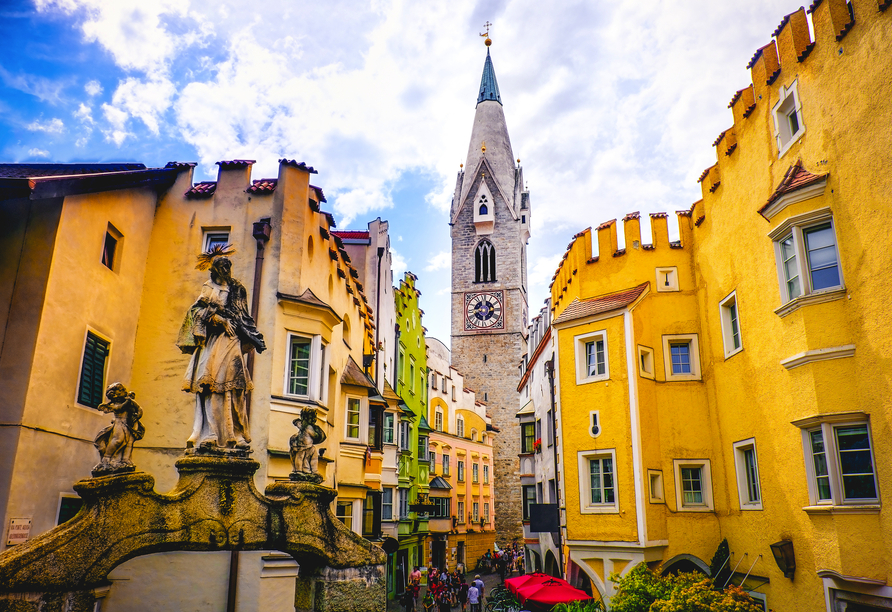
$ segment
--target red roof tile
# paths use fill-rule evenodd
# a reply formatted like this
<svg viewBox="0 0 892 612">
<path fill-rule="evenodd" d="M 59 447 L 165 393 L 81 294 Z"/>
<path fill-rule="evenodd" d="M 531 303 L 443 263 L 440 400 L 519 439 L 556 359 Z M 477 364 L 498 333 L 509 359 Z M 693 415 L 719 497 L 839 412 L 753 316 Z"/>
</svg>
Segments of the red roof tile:
<svg viewBox="0 0 892 612">
<path fill-rule="evenodd" d="M 555 325 L 565 322 L 585 317 L 599 314 L 626 307 L 640 297 L 649 286 L 648 281 L 637 286 L 614 294 L 581 301 L 577 298 L 553 321 Z"/>
<path fill-rule="evenodd" d="M 627 214 L 623 217 L 623 221 L 626 221 L 640 218 L 640 212 L 632 212 Z"/>
<path fill-rule="evenodd" d="M 147 170 L 146 166 L 141 163 L 93 163 L 55 164 L 49 163 L 47 164 L 0 164 L 0 178 L 29 178 L 53 176 L 66 176 Z"/>
<path fill-rule="evenodd" d="M 607 229 L 608 228 L 616 222 L 616 221 L 617 220 L 613 219 L 603 223 L 598 226 L 597 230 Z"/>
<path fill-rule="evenodd" d="M 829 174 L 816 175 L 809 172 L 803 168 L 801 160 L 799 160 L 788 169 L 780 183 L 764 205 L 757 211 L 761 214 L 778 199 L 784 195 L 826 179 Z"/>
<path fill-rule="evenodd" d="M 370 238 L 368 230 L 336 230 L 331 233 L 345 240 L 354 239 L 366 239 Z"/>
<path fill-rule="evenodd" d="M 237 159 L 235 160 L 229 160 L 219 161 L 215 163 L 223 168 L 237 168 L 246 167 L 254 164 L 257 160 L 241 160 Z"/>
<path fill-rule="evenodd" d="M 650 213 L 650 217 L 653 218 L 666 218 L 668 217 L 668 213 L 662 212 L 658 212 L 654 213 Z"/>
<path fill-rule="evenodd" d="M 184 194 L 188 198 L 207 198 L 213 196 L 217 187 L 217 183 L 212 181 L 208 181 L 204 182 L 195 183 L 191 189 Z"/>
<path fill-rule="evenodd" d="M 315 190 L 317 193 L 320 202 L 327 203 L 327 200 L 324 195 L 323 190 L 319 187 L 310 184 L 310 188 Z M 311 168 L 308 169 L 314 173 L 316 172 Z"/>
<path fill-rule="evenodd" d="M 742 93 L 748 88 L 744 88 L 736 91 L 728 105 L 728 108 L 730 108 L 739 100 L 742 95 Z"/>
<path fill-rule="evenodd" d="M 166 164 L 164 168 L 175 168 L 180 169 L 194 167 L 198 164 L 194 162 L 183 162 L 171 161 Z"/>
<path fill-rule="evenodd" d="M 303 170 L 311 174 L 319 174 L 313 167 L 309 166 L 304 162 L 298 162 L 295 160 L 290 160 L 286 158 L 283 158 L 278 160 L 281 165 L 286 165 L 298 168 Z"/>
<path fill-rule="evenodd" d="M 270 193 L 274 192 L 277 186 L 277 179 L 261 179 L 259 180 L 254 180 L 252 185 L 246 191 L 250 193 Z"/>
</svg>

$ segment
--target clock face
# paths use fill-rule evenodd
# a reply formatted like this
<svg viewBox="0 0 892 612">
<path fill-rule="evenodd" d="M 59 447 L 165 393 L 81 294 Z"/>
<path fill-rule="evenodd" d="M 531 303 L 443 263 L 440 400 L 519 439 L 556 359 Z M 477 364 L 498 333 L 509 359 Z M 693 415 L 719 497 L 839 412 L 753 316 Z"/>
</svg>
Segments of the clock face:
<svg viewBox="0 0 892 612">
<path fill-rule="evenodd" d="M 465 330 L 470 331 L 482 329 L 500 329 L 504 328 L 503 291 L 495 291 L 479 293 L 465 293 Z"/>
</svg>

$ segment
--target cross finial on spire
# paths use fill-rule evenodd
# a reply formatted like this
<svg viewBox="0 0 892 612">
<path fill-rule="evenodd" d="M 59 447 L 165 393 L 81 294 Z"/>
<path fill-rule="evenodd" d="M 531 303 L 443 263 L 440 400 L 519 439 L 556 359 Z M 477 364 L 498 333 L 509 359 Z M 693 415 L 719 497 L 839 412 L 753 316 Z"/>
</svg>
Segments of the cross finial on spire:
<svg viewBox="0 0 892 612">
<path fill-rule="evenodd" d="M 484 43 L 488 47 L 493 43 L 489 37 L 489 29 L 493 24 L 488 21 L 486 21 L 485 25 L 484 23 L 485 32 L 480 34 L 480 36 L 485 38 Z"/>
</svg>

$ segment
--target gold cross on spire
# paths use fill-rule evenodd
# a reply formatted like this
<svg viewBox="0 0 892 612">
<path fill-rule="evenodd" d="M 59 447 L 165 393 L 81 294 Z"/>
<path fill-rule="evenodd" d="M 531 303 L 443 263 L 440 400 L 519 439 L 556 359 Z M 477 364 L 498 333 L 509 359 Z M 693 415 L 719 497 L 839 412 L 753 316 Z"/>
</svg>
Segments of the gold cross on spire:
<svg viewBox="0 0 892 612">
<path fill-rule="evenodd" d="M 480 36 L 485 38 L 484 44 L 488 47 L 493 43 L 489 37 L 489 29 L 493 24 L 488 21 L 484 24 L 485 32 L 480 34 Z"/>
</svg>

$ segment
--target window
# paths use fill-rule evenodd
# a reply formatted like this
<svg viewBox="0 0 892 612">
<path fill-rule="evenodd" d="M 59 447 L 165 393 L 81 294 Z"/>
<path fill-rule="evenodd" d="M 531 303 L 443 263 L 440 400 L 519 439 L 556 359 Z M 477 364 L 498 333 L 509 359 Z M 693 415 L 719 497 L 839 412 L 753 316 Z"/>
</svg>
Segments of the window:
<svg viewBox="0 0 892 612">
<path fill-rule="evenodd" d="M 383 440 L 385 444 L 393 444 L 395 441 L 395 415 L 389 412 L 384 414 L 384 429 Z"/>
<path fill-rule="evenodd" d="M 479 520 L 479 502 L 473 502 L 472 506 L 473 514 L 473 521 L 476 521 L 475 522 Z"/>
<path fill-rule="evenodd" d="M 465 523 L 465 501 L 457 501 L 457 517 L 459 523 Z"/>
<path fill-rule="evenodd" d="M 377 492 L 368 492 L 363 503 L 362 530 L 362 535 L 367 538 L 377 538 L 381 532 L 381 494 Z"/>
<path fill-rule="evenodd" d="M 554 413 L 553 409 L 549 409 L 546 414 L 546 424 L 547 432 L 546 430 L 547 443 L 550 448 L 554 443 L 554 432 L 555 428 Z"/>
<path fill-rule="evenodd" d="M 443 413 L 441 410 L 437 410 L 435 414 L 435 430 L 443 432 Z"/>
<path fill-rule="evenodd" d="M 534 453 L 535 431 L 535 427 L 534 423 L 523 423 L 520 425 L 521 433 L 521 453 Z"/>
<path fill-rule="evenodd" d="M 464 438 L 464 420 L 462 416 L 456 416 L 456 436 Z"/>
<path fill-rule="evenodd" d="M 87 332 L 81 369 L 77 403 L 94 408 L 97 408 L 104 398 L 104 385 L 106 365 L 110 350 L 110 343 L 91 332 Z"/>
<path fill-rule="evenodd" d="M 483 483 L 488 485 L 489 481 L 489 466 L 485 464 L 483 466 Z"/>
<path fill-rule="evenodd" d="M 402 520 L 407 519 L 409 515 L 408 504 L 408 497 L 409 491 L 405 488 L 399 488 L 398 491 L 398 503 L 399 519 Z"/>
<path fill-rule="evenodd" d="M 741 510 L 762 510 L 762 505 L 755 440 L 749 439 L 744 441 L 733 443 L 739 499 Z"/>
<path fill-rule="evenodd" d="M 353 528 L 353 501 L 338 501 L 336 507 L 336 518 L 342 522 L 347 527 L 352 530 Z"/>
<path fill-rule="evenodd" d="M 598 513 L 614 513 L 619 511 L 616 490 L 615 451 L 611 449 L 592 451 L 579 451 L 578 456 L 580 495 L 580 511 L 585 514 Z"/>
<path fill-rule="evenodd" d="M 483 518 L 484 522 L 489 522 L 490 510 L 490 504 L 488 503 L 484 503 Z"/>
<path fill-rule="evenodd" d="M 79 497 L 67 495 L 62 495 L 60 499 L 60 503 L 58 511 L 56 524 L 60 525 L 70 520 L 75 517 L 83 505 L 83 499 Z"/>
<path fill-rule="evenodd" d="M 537 503 L 536 490 L 535 486 L 530 485 L 522 486 L 522 501 L 523 505 L 522 512 L 522 518 L 525 522 L 530 520 L 530 505 Z"/>
<path fill-rule="evenodd" d="M 663 335 L 663 351 L 666 381 L 688 381 L 701 379 L 698 338 L 697 334 L 683 334 L 679 335 Z"/>
<path fill-rule="evenodd" d="M 288 369 L 286 373 L 286 391 L 288 395 L 303 397 L 316 400 L 322 402 L 326 392 L 325 386 L 326 380 L 325 372 L 327 367 L 325 356 L 325 349 L 320 336 L 306 337 L 289 334 L 289 352 Z"/>
<path fill-rule="evenodd" d="M 648 470 L 649 494 L 649 499 L 650 503 L 664 503 L 664 492 L 663 487 L 662 472 L 658 470 Z"/>
<path fill-rule="evenodd" d="M 713 506 L 711 479 L 711 470 L 709 460 L 684 460 L 674 460 L 677 509 L 685 511 L 713 511 Z"/>
<path fill-rule="evenodd" d="M 222 246 L 229 244 L 229 231 L 213 230 L 206 230 L 204 234 L 203 247 L 204 253 L 215 247 Z"/>
<path fill-rule="evenodd" d="M 679 291 L 678 274 L 676 267 L 663 267 L 655 269 L 656 275 L 656 288 L 658 292 L 675 292 Z"/>
<path fill-rule="evenodd" d="M 399 426 L 399 446 L 401 451 L 408 451 L 411 449 L 410 444 L 411 427 L 409 421 L 400 421 Z"/>
<path fill-rule="evenodd" d="M 120 246 L 123 236 L 119 231 L 110 224 L 108 224 L 107 230 L 105 235 L 101 260 L 102 264 L 111 270 L 118 271 L 118 263 Z"/>
<path fill-rule="evenodd" d="M 432 390 L 437 388 L 437 373 L 432 371 L 431 376 L 431 386 Z"/>
<path fill-rule="evenodd" d="M 394 489 L 386 486 L 382 491 L 382 520 L 387 521 L 393 520 L 393 495 Z"/>
<path fill-rule="evenodd" d="M 384 418 L 384 407 L 380 405 L 370 405 L 368 411 L 368 429 L 367 442 L 372 449 L 377 450 L 383 450 L 384 432 L 383 422 Z"/>
<path fill-rule="evenodd" d="M 789 219 L 769 235 L 774 240 L 782 301 L 786 303 L 800 297 L 824 291 L 837 289 L 843 286 L 833 222 L 828 208 Z"/>
<path fill-rule="evenodd" d="M 477 463 L 473 463 L 472 466 L 472 483 L 477 484 L 479 481 L 479 464 Z"/>
<path fill-rule="evenodd" d="M 653 380 L 655 377 L 653 349 L 651 348 L 638 345 L 639 367 L 639 376 Z"/>
<path fill-rule="evenodd" d="M 360 399 L 347 397 L 346 425 L 345 438 L 352 440 L 360 440 L 360 419 L 362 403 Z"/>
<path fill-rule="evenodd" d="M 464 482 L 465 478 L 465 473 L 464 475 L 465 467 L 465 460 L 457 460 L 457 478 L 459 482 Z"/>
<path fill-rule="evenodd" d="M 428 514 L 428 517 L 433 519 L 442 518 L 451 518 L 451 498 L 447 497 L 431 497 L 428 499 L 436 505 L 436 509 Z"/>
<path fill-rule="evenodd" d="M 720 316 L 725 358 L 729 357 L 739 352 L 742 348 L 736 292 L 734 292 L 720 302 Z"/>
<path fill-rule="evenodd" d="M 428 437 L 419 435 L 418 440 L 418 462 L 426 462 L 429 460 L 428 443 Z"/>
<path fill-rule="evenodd" d="M 478 433 L 476 429 L 472 428 L 470 434 L 470 440 L 476 442 L 477 440 Z"/>
<path fill-rule="evenodd" d="M 778 148 L 778 157 L 783 156 L 793 143 L 801 137 L 805 130 L 802 118 L 801 106 L 798 95 L 797 80 L 788 87 L 781 87 L 778 93 L 779 102 L 772 108 L 775 130 L 775 136 Z"/>
<path fill-rule="evenodd" d="M 482 240 L 475 249 L 475 282 L 492 282 L 496 280 L 496 255 L 494 246 L 487 240 Z"/>
<path fill-rule="evenodd" d="M 416 374 L 415 376 L 416 368 L 415 359 L 410 356 L 409 371 L 409 378 L 410 390 L 413 394 L 416 390 Z"/>
<path fill-rule="evenodd" d="M 607 379 L 609 378 L 606 330 L 575 336 L 577 370 L 576 375 L 576 384 L 584 384 Z"/>
<path fill-rule="evenodd" d="M 452 385 L 451 390 L 451 398 L 453 402 L 456 401 L 456 389 L 455 385 Z"/>
<path fill-rule="evenodd" d="M 840 506 L 845 505 L 873 505 L 879 502 L 870 426 L 866 414 L 859 412 L 851 412 L 822 415 L 793 422 L 802 429 L 809 493 L 812 505 Z"/>
<path fill-rule="evenodd" d="M 444 453 L 443 456 L 442 470 L 444 476 L 450 476 L 450 455 Z"/>
</svg>

